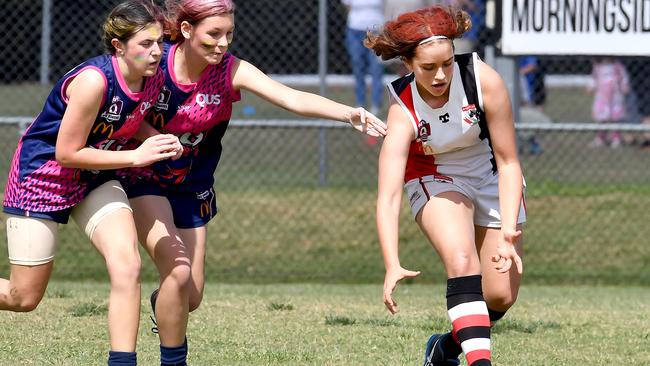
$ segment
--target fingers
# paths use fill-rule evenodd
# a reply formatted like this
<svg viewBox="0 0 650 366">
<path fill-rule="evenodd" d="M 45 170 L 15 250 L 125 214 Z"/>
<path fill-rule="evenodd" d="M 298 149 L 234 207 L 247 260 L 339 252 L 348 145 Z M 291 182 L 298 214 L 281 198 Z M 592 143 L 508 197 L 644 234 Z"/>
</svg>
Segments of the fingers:
<svg viewBox="0 0 650 366">
<path fill-rule="evenodd" d="M 521 274 L 523 273 L 523 263 L 519 255 L 518 256 L 515 252 L 512 257 L 513 258 L 508 258 L 497 255 L 492 256 L 492 261 L 496 262 L 494 268 L 500 273 L 504 273 L 508 272 L 511 268 L 514 261 L 514 263 L 518 273 Z"/>
<path fill-rule="evenodd" d="M 512 259 L 510 258 L 502 258 L 502 259 L 499 263 L 496 268 L 499 273 L 505 273 L 509 271 L 512 265 Z M 500 266 L 498 265 L 501 264 Z"/>
<path fill-rule="evenodd" d="M 386 135 L 387 125 L 381 120 L 375 116 L 368 112 L 368 116 L 369 124 L 379 133 L 383 136 Z"/>
<path fill-rule="evenodd" d="M 365 133 L 370 136 L 377 137 L 379 137 L 384 136 L 375 130 L 373 129 L 368 129 Z"/>
<path fill-rule="evenodd" d="M 419 271 L 413 271 L 407 270 L 404 272 L 404 276 L 406 277 L 410 277 L 411 278 L 419 276 L 422 273 Z"/>
<path fill-rule="evenodd" d="M 366 113 L 368 113 L 364 108 L 360 108 L 358 109 L 359 113 L 359 116 L 361 121 L 364 122 L 366 121 Z"/>
<path fill-rule="evenodd" d="M 523 263 L 519 255 L 515 254 L 514 259 L 515 265 L 519 274 L 521 275 L 523 272 Z"/>
<path fill-rule="evenodd" d="M 159 161 L 174 157 L 178 154 L 177 153 L 173 151 L 169 152 L 162 152 L 155 155 L 154 157 L 156 160 L 154 161 Z"/>
<path fill-rule="evenodd" d="M 397 308 L 397 304 L 392 298 L 390 294 L 386 293 L 384 293 L 384 303 L 386 307 L 391 314 L 393 314 L 397 313 L 398 309 Z"/>
</svg>

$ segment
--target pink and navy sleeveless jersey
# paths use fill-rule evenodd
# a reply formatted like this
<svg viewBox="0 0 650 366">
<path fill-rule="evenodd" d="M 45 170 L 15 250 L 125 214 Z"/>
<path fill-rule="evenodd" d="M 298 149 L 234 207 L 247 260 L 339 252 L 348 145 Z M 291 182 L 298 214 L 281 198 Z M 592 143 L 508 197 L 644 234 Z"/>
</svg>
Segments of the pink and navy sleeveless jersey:
<svg viewBox="0 0 650 366">
<path fill-rule="evenodd" d="M 102 55 L 90 59 L 74 68 L 56 83 L 48 97 L 42 110 L 26 131 L 20 140 L 13 158 L 4 196 L 4 212 L 27 216 L 51 218 L 61 222 L 67 221 L 67 215 L 62 215 L 59 221 L 53 213 L 66 210 L 80 202 L 90 190 L 103 182 L 98 181 L 108 179 L 110 173 L 63 167 L 55 160 L 55 153 L 57 136 L 67 105 L 66 89 L 75 76 L 87 69 L 95 69 L 104 76 L 105 94 L 86 143 L 88 147 L 107 150 L 120 150 L 139 128 L 155 101 L 165 78 L 160 68 L 154 76 L 145 78 L 145 84 L 141 92 L 133 93 L 129 90 L 117 64 L 117 59 L 110 55 Z"/>
<path fill-rule="evenodd" d="M 448 102 L 440 108 L 431 108 L 418 93 L 414 75 L 410 74 L 394 81 L 388 87 L 391 95 L 400 105 L 409 117 L 417 137 L 411 142 L 404 179 L 406 182 L 426 176 L 433 176 L 437 179 L 449 180 L 457 176 L 477 184 L 494 175 L 497 171 L 483 106 L 478 65 L 478 56 L 475 53 L 456 55 Z"/>
<path fill-rule="evenodd" d="M 229 124 L 232 112 L 232 104 L 241 99 L 239 91 L 235 91 L 232 86 L 231 74 L 235 57 L 227 52 L 219 64 L 207 66 L 197 82 L 192 84 L 179 84 L 174 72 L 174 56 L 178 45 L 165 42 L 161 65 L 165 78 L 165 83 L 147 121 L 161 133 L 168 133 L 176 135 L 184 147 L 183 155 L 177 161 L 165 160 L 142 169 L 130 170 L 121 170 L 119 173 L 128 188 L 129 183 L 146 181 L 157 184 L 165 188 L 187 192 L 198 192 L 212 188 L 214 181 L 214 173 L 221 157 L 222 147 L 221 141 Z"/>
</svg>

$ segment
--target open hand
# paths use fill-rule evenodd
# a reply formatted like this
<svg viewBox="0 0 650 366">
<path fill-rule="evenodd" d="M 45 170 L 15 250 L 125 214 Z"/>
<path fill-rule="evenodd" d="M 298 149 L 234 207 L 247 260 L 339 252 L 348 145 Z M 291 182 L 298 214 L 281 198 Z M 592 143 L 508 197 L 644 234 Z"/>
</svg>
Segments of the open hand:
<svg viewBox="0 0 650 366">
<path fill-rule="evenodd" d="M 392 297 L 392 293 L 393 293 L 399 281 L 405 278 L 412 278 L 417 276 L 422 272 L 418 271 L 412 271 L 404 269 L 401 266 L 396 268 L 387 270 L 385 276 L 384 286 L 383 293 L 384 303 L 388 310 L 393 314 L 394 314 L 398 311 L 397 304 Z"/>
</svg>

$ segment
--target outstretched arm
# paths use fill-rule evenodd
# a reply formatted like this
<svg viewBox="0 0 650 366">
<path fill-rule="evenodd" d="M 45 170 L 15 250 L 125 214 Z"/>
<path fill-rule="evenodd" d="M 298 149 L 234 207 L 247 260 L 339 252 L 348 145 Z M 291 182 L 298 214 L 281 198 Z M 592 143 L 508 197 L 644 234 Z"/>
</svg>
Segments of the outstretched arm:
<svg viewBox="0 0 650 366">
<path fill-rule="evenodd" d="M 334 101 L 319 95 L 296 90 L 274 80 L 269 77 L 252 64 L 239 59 L 233 69 L 233 88 L 238 89 L 246 89 L 274 104 L 287 110 L 303 116 L 329 119 L 349 123 L 356 129 L 373 136 L 383 136 L 386 132 L 386 125 L 376 117 L 362 108 L 355 108 Z"/>
<path fill-rule="evenodd" d="M 506 86 L 499 74 L 487 64 L 481 62 L 480 66 L 481 84 L 484 102 L 484 106 L 492 145 L 499 175 L 499 200 L 501 215 L 501 234 L 497 248 L 497 252 L 494 258 L 497 270 L 501 272 L 507 272 L 514 262 L 519 273 L 523 273 L 523 265 L 521 259 L 515 250 L 514 245 L 522 234 L 517 228 L 517 220 L 523 193 L 523 176 L 516 148 L 514 124 L 511 104 Z"/>
<path fill-rule="evenodd" d="M 403 269 L 400 263 L 398 253 L 398 237 L 399 215 L 401 204 L 403 180 L 410 144 L 414 137 L 414 132 L 407 115 L 397 103 L 392 103 L 389 109 L 388 118 L 390 122 L 390 128 L 382 146 L 379 158 L 378 196 L 376 211 L 376 218 L 379 237 L 386 270 L 383 294 L 386 307 L 393 314 L 397 312 L 397 303 L 392 299 L 392 294 L 398 282 L 405 277 L 416 277 L 420 273 Z"/>
</svg>

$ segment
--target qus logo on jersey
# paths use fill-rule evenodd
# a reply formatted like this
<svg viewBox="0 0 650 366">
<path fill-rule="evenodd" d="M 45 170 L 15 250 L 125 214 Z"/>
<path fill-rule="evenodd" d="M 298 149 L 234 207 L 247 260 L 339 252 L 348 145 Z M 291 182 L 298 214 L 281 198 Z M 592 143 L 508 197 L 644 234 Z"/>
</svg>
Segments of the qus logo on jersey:
<svg viewBox="0 0 650 366">
<path fill-rule="evenodd" d="M 195 101 L 199 106 L 204 107 L 207 105 L 218 105 L 221 103 L 221 99 L 220 94 L 206 94 L 200 93 L 195 96 Z"/>
</svg>

